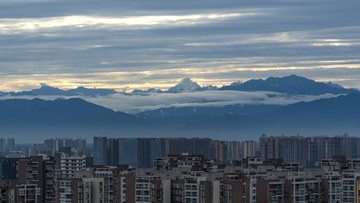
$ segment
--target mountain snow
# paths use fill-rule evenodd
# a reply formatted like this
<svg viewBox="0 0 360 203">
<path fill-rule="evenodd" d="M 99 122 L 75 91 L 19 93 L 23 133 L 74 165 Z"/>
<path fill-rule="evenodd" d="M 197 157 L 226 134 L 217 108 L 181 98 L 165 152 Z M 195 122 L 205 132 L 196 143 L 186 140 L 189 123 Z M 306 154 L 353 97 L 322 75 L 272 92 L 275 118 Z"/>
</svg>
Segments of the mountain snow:
<svg viewBox="0 0 360 203">
<path fill-rule="evenodd" d="M 176 85 L 175 87 L 169 88 L 168 92 L 174 93 L 185 92 L 189 92 L 193 91 L 198 88 L 202 88 L 195 82 L 191 81 L 191 79 L 189 78 L 184 78 L 181 82 Z"/>
</svg>

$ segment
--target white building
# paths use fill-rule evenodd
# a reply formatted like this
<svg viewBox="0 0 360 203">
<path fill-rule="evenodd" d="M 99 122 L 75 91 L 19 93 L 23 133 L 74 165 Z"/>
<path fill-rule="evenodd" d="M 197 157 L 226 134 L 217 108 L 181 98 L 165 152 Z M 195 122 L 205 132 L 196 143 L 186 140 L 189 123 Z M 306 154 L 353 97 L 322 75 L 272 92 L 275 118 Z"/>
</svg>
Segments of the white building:
<svg viewBox="0 0 360 203">
<path fill-rule="evenodd" d="M 62 153 L 63 154 L 59 154 L 55 155 L 56 167 L 56 174 L 57 178 L 64 177 L 74 177 L 76 171 L 79 171 L 86 167 L 86 157 L 85 155 L 81 156 L 70 156 L 66 154 Z"/>
</svg>

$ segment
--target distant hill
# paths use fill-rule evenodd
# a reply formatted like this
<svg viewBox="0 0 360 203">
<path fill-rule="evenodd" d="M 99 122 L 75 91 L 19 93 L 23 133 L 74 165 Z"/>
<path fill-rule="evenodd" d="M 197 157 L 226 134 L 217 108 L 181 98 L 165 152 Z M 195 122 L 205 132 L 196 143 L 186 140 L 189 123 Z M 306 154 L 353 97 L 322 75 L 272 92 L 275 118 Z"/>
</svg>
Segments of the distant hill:
<svg viewBox="0 0 360 203">
<path fill-rule="evenodd" d="M 202 115 L 208 115 L 221 116 L 226 114 L 245 115 L 249 115 L 266 112 L 275 110 L 283 107 L 279 105 L 247 105 L 237 104 L 235 105 L 229 105 L 222 107 L 176 107 L 162 108 L 153 110 L 143 111 L 137 115 L 142 115 L 152 117 L 174 117 L 181 116 Z"/>
<path fill-rule="evenodd" d="M 190 131 L 208 134 L 208 136 L 218 136 L 223 134 L 223 132 L 228 132 L 234 137 L 245 137 L 248 139 L 252 136 L 259 135 L 263 133 L 271 133 L 276 135 L 283 134 L 300 134 L 305 135 L 328 134 L 336 134 L 351 133 L 354 135 L 360 135 L 360 93 L 353 93 L 348 95 L 336 97 L 337 98 L 322 99 L 309 102 L 302 102 L 288 105 L 273 111 L 257 114 L 244 116 L 238 115 L 226 115 L 197 122 L 188 123 L 177 129 L 185 133 Z"/>
<path fill-rule="evenodd" d="M 51 124 L 60 125 L 67 124 L 76 125 L 80 124 L 109 123 L 115 123 L 119 121 L 129 120 L 136 121 L 137 119 L 133 116 L 129 114 L 114 111 L 106 108 L 86 101 L 81 99 L 74 98 L 72 99 L 57 99 L 52 101 L 48 100 L 36 99 L 29 100 L 23 99 L 0 100 L 0 125 L 7 124 L 11 124 L 15 125 L 20 124 L 30 125 L 43 124 Z"/>
<path fill-rule="evenodd" d="M 51 101 L 38 99 L 28 100 L 22 99 L 0 100 L 0 135 L 3 137 L 13 136 L 27 140 L 32 139 L 36 140 L 48 137 L 70 137 L 75 136 L 86 137 L 87 135 L 100 136 L 110 133 L 119 135 L 123 132 L 137 128 L 138 125 L 146 126 L 146 121 L 129 114 L 114 111 L 88 102 L 81 99 L 73 98 L 75 99 L 58 99 Z"/>
<path fill-rule="evenodd" d="M 276 77 L 271 77 L 265 80 L 260 79 L 256 79 L 250 80 L 244 83 L 237 82 L 230 85 L 221 87 L 220 90 L 226 90 L 249 91 L 269 91 L 299 95 L 317 95 L 329 93 L 334 94 L 347 94 L 353 92 L 359 92 L 359 90 L 353 89 L 347 89 L 335 84 L 331 83 L 327 83 L 317 82 L 313 80 L 308 79 L 304 77 L 301 77 L 294 75 L 284 77 L 280 78 Z"/>
<path fill-rule="evenodd" d="M 86 96 L 90 97 L 103 96 L 109 95 L 117 93 L 115 90 L 111 89 L 97 89 L 95 88 L 91 89 L 83 87 L 79 87 L 75 89 L 65 90 L 64 90 L 54 87 L 49 86 L 45 84 L 41 84 L 41 87 L 37 89 L 34 89 L 30 91 L 10 92 L 4 92 L 0 93 L 0 96 L 4 96 L 8 95 L 15 96 L 25 96 L 23 95 L 30 96 Z"/>
<path fill-rule="evenodd" d="M 182 109 L 180 114 L 176 109 L 163 109 L 164 116 L 160 110 L 137 115 L 136 116 L 111 110 L 88 102 L 81 99 L 58 99 L 51 101 L 38 99 L 28 100 L 20 99 L 0 100 L 0 137 L 7 137 L 11 136 L 27 141 L 44 139 L 50 137 L 88 137 L 92 139 L 93 136 L 124 137 L 170 137 L 174 136 L 193 137 L 211 137 L 217 139 L 256 139 L 262 134 L 279 135 L 283 134 L 292 135 L 318 135 L 325 134 L 332 135 L 348 133 L 354 136 L 360 136 L 360 94 L 355 93 L 327 99 L 322 99 L 309 102 L 301 102 L 281 107 L 277 106 L 229 106 L 222 108 L 198 108 L 194 114 L 194 108 Z M 228 110 L 238 111 L 236 115 Z"/>
</svg>

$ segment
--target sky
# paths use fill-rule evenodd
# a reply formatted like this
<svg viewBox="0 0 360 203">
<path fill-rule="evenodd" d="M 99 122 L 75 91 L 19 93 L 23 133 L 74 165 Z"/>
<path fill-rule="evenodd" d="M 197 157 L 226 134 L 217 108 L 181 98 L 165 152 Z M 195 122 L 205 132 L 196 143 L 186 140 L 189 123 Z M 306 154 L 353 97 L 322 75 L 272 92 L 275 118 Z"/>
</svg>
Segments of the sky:
<svg viewBox="0 0 360 203">
<path fill-rule="evenodd" d="M 280 77 L 295 74 L 319 81 L 332 81 L 345 87 L 360 88 L 360 1 L 356 0 L 341 1 L 337 0 L 294 0 L 264 1 L 237 0 L 221 1 L 215 0 L 181 1 L 157 0 L 151 1 L 141 0 L 133 1 L 111 0 L 0 0 L 0 91 L 19 91 L 37 88 L 43 83 L 64 89 L 74 88 L 78 86 L 105 88 L 112 88 L 120 91 L 126 90 L 154 88 L 165 89 L 173 86 L 186 76 L 201 85 L 227 85 L 235 81 L 244 81 L 254 78 Z"/>
</svg>

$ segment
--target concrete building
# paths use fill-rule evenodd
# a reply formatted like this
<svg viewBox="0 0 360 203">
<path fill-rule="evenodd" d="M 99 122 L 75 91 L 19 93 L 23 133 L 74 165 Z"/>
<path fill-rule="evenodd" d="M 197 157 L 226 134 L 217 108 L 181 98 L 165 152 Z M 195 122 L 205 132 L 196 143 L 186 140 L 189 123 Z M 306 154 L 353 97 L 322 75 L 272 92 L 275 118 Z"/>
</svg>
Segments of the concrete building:
<svg viewBox="0 0 360 203">
<path fill-rule="evenodd" d="M 24 191 L 28 190 L 28 189 L 32 191 L 36 191 L 36 196 L 37 202 L 55 202 L 56 198 L 55 187 L 56 189 L 55 163 L 53 159 L 52 161 L 49 157 L 45 156 L 35 156 L 28 159 L 23 159 L 19 160 L 17 165 L 18 169 L 17 174 L 17 180 L 19 183 L 24 185 Z M 27 187 L 29 185 L 32 187 Z"/>
<path fill-rule="evenodd" d="M 6 149 L 6 140 L 4 138 L 0 138 L 0 153 L 5 153 Z"/>
<path fill-rule="evenodd" d="M 256 149 L 257 151 L 256 142 L 254 141 L 249 140 L 251 141 L 246 141 L 242 142 L 243 156 L 244 158 L 251 157 L 255 157 L 256 155 Z"/>
<path fill-rule="evenodd" d="M 177 156 L 157 158 L 155 162 L 155 168 L 141 168 L 137 169 L 120 166 L 116 167 L 96 167 L 76 172 L 76 178 L 59 178 L 58 183 L 58 200 L 69 201 L 80 201 L 105 202 L 134 202 L 138 203 L 153 202 L 177 202 L 181 203 L 185 202 L 242 203 L 269 202 L 298 202 L 302 203 L 333 202 L 359 202 L 360 182 L 360 161 L 349 161 L 341 157 L 331 160 L 322 160 L 316 168 L 302 169 L 299 164 L 285 163 L 280 160 L 273 160 L 263 161 L 259 158 L 252 157 L 241 160 L 235 160 L 236 164 L 229 166 L 219 165 L 213 160 L 206 159 L 202 156 Z"/>
<path fill-rule="evenodd" d="M 229 142 L 225 142 L 225 144 L 227 147 L 227 160 L 239 160 L 243 158 L 244 158 L 243 155 L 242 145 L 241 142 L 237 141 L 233 141 Z"/>
<path fill-rule="evenodd" d="M 9 152 L 15 150 L 15 138 L 8 138 L 7 141 L 6 146 L 6 150 Z"/>
<path fill-rule="evenodd" d="M 94 137 L 94 157 L 93 164 L 96 165 L 103 166 L 107 166 L 107 138 L 105 137 Z"/>
<path fill-rule="evenodd" d="M 106 150 L 107 156 L 107 165 L 110 166 L 116 166 L 120 164 L 121 160 L 121 139 L 119 138 L 108 138 L 107 141 L 107 146 Z"/>
<path fill-rule="evenodd" d="M 63 153 L 57 153 L 54 158 L 55 162 L 55 170 L 56 176 L 57 178 L 66 177 L 74 177 L 76 171 L 79 171 L 86 167 L 86 157 L 85 155 L 79 156 L 71 156 L 67 154 Z"/>
<path fill-rule="evenodd" d="M 23 185 L 19 185 L 17 189 L 18 193 L 17 194 L 17 198 L 16 202 L 23 203 L 32 203 L 47 202 L 47 200 L 43 201 L 45 200 L 42 199 L 41 188 L 39 188 L 37 184 L 21 184 Z M 55 202 L 55 200 L 54 200 L 50 202 Z"/>
</svg>

